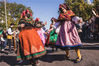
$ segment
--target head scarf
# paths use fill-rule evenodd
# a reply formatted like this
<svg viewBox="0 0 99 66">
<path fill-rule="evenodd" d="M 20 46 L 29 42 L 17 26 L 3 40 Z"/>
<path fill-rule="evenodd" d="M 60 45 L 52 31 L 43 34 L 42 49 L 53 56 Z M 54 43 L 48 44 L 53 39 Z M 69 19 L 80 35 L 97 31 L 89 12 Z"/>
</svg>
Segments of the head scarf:
<svg viewBox="0 0 99 66">
<path fill-rule="evenodd" d="M 21 18 L 26 18 L 28 13 L 30 16 L 31 17 L 32 17 L 32 13 L 27 9 L 23 11 L 21 15 Z"/>
<path fill-rule="evenodd" d="M 64 3 L 62 4 L 61 5 L 60 3 L 59 8 L 62 8 L 67 9 L 67 5 Z"/>
<path fill-rule="evenodd" d="M 62 13 L 62 15 L 60 12 L 59 19 L 63 20 L 61 19 L 70 20 L 71 20 L 71 16 L 74 16 L 75 15 L 71 9 L 70 11 L 70 8 L 64 3 L 59 5 L 59 9 L 63 8 L 66 9 L 66 13 Z"/>
<path fill-rule="evenodd" d="M 30 24 L 32 25 L 33 23 L 32 15 L 28 9 L 26 11 L 24 10 L 21 15 L 21 19 L 19 20 L 19 24 L 20 24 L 24 23 L 25 25 Z M 27 16 L 30 15 L 30 17 Z"/>
<path fill-rule="evenodd" d="M 27 8 L 26 10 L 26 14 L 30 14 L 31 17 L 32 15 L 32 14 Z"/>
<path fill-rule="evenodd" d="M 35 21 L 36 22 L 40 21 L 40 19 L 38 18 L 36 18 Z"/>
<path fill-rule="evenodd" d="M 25 10 L 24 10 L 21 15 L 21 18 L 25 18 Z"/>
<path fill-rule="evenodd" d="M 61 4 L 59 5 L 59 9 L 62 8 L 67 9 L 65 10 L 70 10 L 70 9 L 66 3 Z"/>
<path fill-rule="evenodd" d="M 39 20 L 41 19 L 37 18 L 35 20 L 35 26 L 36 28 L 40 28 L 43 27 L 43 22 Z"/>
</svg>

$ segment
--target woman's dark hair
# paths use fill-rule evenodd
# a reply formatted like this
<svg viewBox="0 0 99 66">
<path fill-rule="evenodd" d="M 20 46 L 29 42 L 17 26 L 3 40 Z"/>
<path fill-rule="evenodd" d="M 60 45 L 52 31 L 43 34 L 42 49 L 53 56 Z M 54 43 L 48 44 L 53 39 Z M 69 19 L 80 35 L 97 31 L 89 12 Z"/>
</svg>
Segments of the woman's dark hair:
<svg viewBox="0 0 99 66">
<path fill-rule="evenodd" d="M 63 12 L 62 8 L 59 8 L 59 13 L 63 13 Z"/>
</svg>

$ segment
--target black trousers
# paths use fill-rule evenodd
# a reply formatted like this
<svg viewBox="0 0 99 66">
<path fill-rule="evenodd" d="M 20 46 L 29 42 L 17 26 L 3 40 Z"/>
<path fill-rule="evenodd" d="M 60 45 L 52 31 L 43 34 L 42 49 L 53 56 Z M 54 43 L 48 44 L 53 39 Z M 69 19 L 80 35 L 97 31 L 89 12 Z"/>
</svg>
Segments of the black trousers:
<svg viewBox="0 0 99 66">
<path fill-rule="evenodd" d="M 11 51 L 11 39 L 8 39 L 8 41 L 9 51 Z"/>
</svg>

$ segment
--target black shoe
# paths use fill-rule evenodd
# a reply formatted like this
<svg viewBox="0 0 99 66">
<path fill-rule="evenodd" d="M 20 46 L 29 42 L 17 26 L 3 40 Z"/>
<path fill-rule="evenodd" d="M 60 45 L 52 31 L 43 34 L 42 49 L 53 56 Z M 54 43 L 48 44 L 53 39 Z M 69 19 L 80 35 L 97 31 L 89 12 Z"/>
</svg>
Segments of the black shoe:
<svg viewBox="0 0 99 66">
<path fill-rule="evenodd" d="M 73 62 L 76 63 L 80 63 L 82 61 L 82 57 L 81 59 L 79 58 L 78 58 Z"/>
</svg>

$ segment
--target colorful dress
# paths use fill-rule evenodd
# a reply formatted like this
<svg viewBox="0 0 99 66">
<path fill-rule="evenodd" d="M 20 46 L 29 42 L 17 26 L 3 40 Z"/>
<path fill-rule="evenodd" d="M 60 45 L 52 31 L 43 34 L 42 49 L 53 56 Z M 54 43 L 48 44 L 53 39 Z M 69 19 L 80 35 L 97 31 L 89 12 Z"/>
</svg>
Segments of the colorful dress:
<svg viewBox="0 0 99 66">
<path fill-rule="evenodd" d="M 77 30 L 73 22 L 71 22 L 71 18 L 69 17 L 73 14 L 70 13 L 70 15 L 65 13 L 63 13 L 59 15 L 59 19 L 61 23 L 60 31 L 55 45 L 60 48 L 63 49 L 67 49 L 73 47 L 77 47 L 82 45 L 81 42 L 81 41 L 78 34 Z"/>
<path fill-rule="evenodd" d="M 56 32 L 55 34 L 55 29 L 53 29 L 50 33 L 49 44 L 52 44 L 50 43 L 55 44 L 57 40 L 57 36 L 58 36 Z"/>
<path fill-rule="evenodd" d="M 30 29 L 23 29 L 19 34 L 19 38 L 20 42 L 18 47 L 17 60 L 24 60 L 24 59 L 28 60 L 33 58 L 37 58 L 45 54 L 46 52 L 43 44 L 37 32 L 34 28 Z"/>
<path fill-rule="evenodd" d="M 45 38 L 44 34 L 46 32 L 41 28 L 37 30 L 37 32 L 39 35 L 43 43 L 44 46 L 45 44 Z"/>
<path fill-rule="evenodd" d="M 51 30 L 46 41 L 46 45 L 49 46 L 54 46 L 57 40 L 58 34 L 56 33 L 56 29 L 52 29 L 54 30 Z"/>
</svg>

